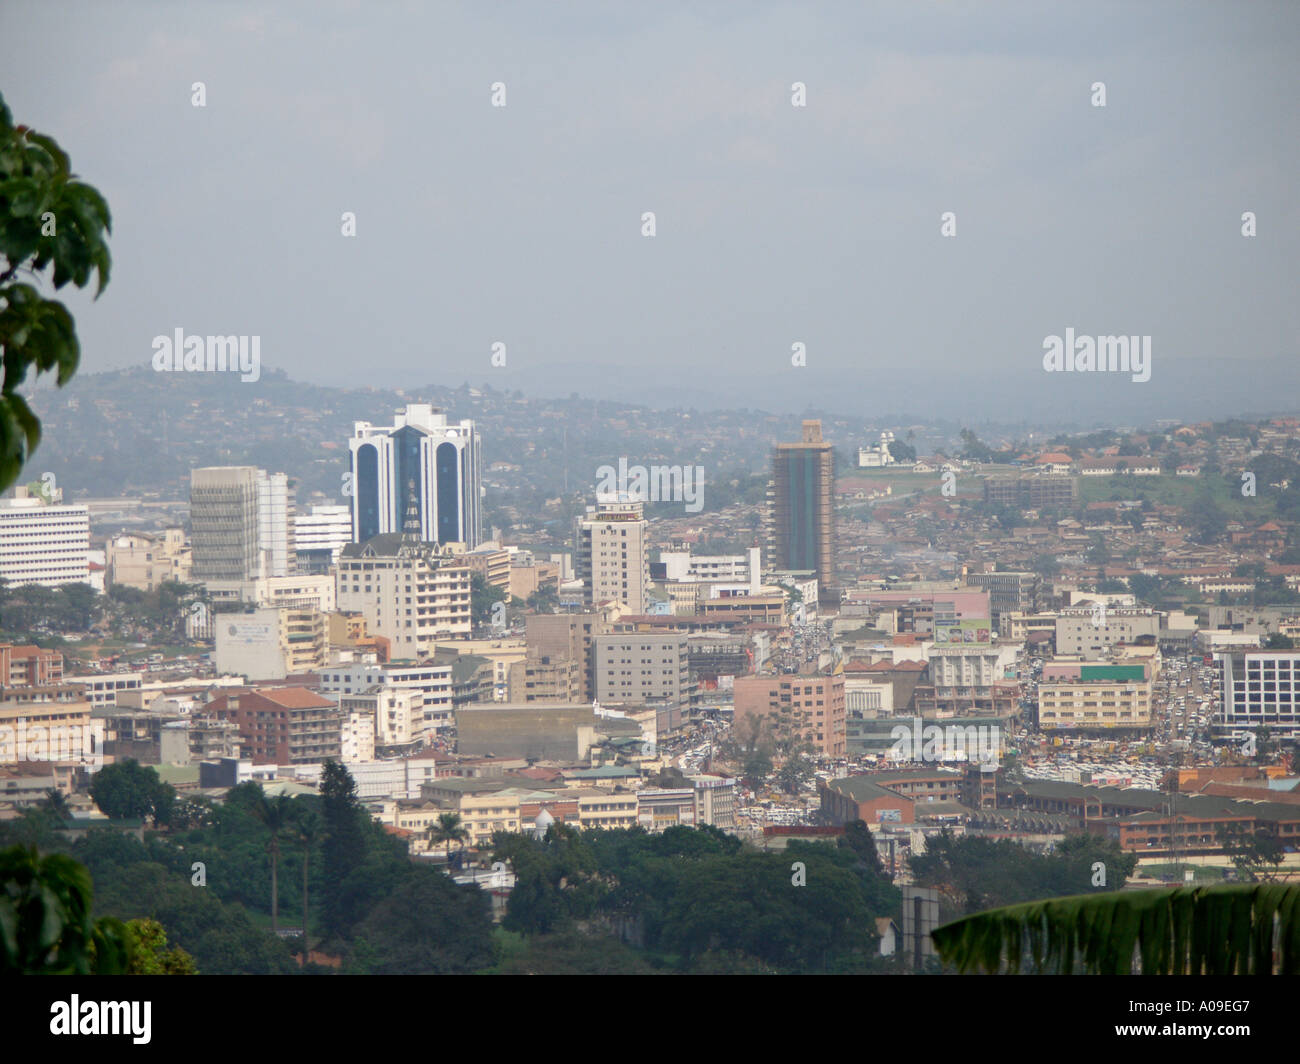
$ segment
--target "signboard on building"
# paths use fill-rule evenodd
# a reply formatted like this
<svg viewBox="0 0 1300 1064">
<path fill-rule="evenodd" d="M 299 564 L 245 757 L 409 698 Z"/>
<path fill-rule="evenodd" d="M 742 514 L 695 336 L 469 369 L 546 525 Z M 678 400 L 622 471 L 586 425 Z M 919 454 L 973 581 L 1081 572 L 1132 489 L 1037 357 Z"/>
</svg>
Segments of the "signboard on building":
<svg viewBox="0 0 1300 1064">
<path fill-rule="evenodd" d="M 237 620 L 233 621 L 227 621 L 223 619 L 219 623 L 225 630 L 225 643 L 249 646 L 262 645 L 272 639 L 272 626 L 266 622 Z"/>
<path fill-rule="evenodd" d="M 988 644 L 991 640 L 991 621 L 986 618 L 957 620 L 936 620 L 934 624 L 933 637 L 936 644 L 954 644 L 959 643 L 974 644 L 979 643 Z"/>
</svg>

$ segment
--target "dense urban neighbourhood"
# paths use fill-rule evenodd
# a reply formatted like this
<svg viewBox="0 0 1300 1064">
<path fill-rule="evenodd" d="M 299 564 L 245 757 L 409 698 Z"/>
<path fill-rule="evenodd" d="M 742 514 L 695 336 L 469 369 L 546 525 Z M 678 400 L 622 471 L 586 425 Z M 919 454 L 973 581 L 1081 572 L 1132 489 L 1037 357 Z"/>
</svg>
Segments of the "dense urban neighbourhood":
<svg viewBox="0 0 1300 1064">
<path fill-rule="evenodd" d="M 0 707 L 0 820 L 6 839 L 69 854 L 92 873 L 97 914 L 122 921 L 152 919 L 199 972 L 933 971 L 939 963 L 921 928 L 1026 901 L 1163 884 L 1285 881 L 1297 872 L 1300 807 L 1296 759 L 1300 561 L 1294 527 L 1300 424 L 1290 417 L 1081 432 L 903 425 L 830 438 L 832 422 L 806 418 L 782 441 L 784 419 L 694 412 L 685 422 L 631 407 L 607 410 L 610 444 L 575 443 L 567 473 L 543 447 L 548 405 L 471 389 L 383 413 L 399 395 L 334 394 L 327 410 L 357 409 L 354 431 L 327 421 L 338 491 L 282 448 L 264 470 L 252 440 L 298 412 L 268 392 L 250 409 L 241 448 L 201 460 L 198 424 L 175 423 L 200 466 L 141 495 L 94 495 L 63 467 L 10 491 L 7 519 L 81 573 L 47 578 L 25 557 L 0 558 L 0 670 L 9 678 Z M 366 452 L 403 438 L 454 441 L 428 492 Z M 142 389 L 91 375 L 42 412 L 47 421 L 87 401 L 120 426 Z M 541 524 L 518 505 L 512 477 L 534 483 L 561 476 Z M 119 446 L 88 419 L 78 439 L 99 454 Z M 721 453 L 737 472 L 716 491 L 709 473 Z M 664 424 L 678 449 L 638 451 Z M 616 470 L 620 491 L 596 490 Z"/>
</svg>

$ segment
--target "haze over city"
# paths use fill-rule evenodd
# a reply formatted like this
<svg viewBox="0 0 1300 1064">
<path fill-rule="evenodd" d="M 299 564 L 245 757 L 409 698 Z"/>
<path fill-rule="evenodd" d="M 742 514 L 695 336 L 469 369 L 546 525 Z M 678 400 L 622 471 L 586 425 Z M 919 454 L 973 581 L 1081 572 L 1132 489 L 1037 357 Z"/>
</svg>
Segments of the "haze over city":
<svg viewBox="0 0 1300 1064">
<path fill-rule="evenodd" d="M 981 4 L 854 5 L 702 4 L 689 9 L 330 3 L 308 5 L 123 3 L 76 6 L 15 2 L 0 14 L 0 53 L 13 109 L 38 128 L 53 128 L 113 204 L 117 283 L 97 306 L 73 297 L 83 340 L 83 372 L 147 364 L 152 337 L 173 331 L 262 336 L 264 364 L 317 383 L 387 385 L 483 383 L 543 396 L 572 393 L 653 403 L 888 415 L 899 407 L 969 420 L 1055 404 L 1086 420 L 1277 413 L 1300 386 L 1294 250 L 1300 227 L 1292 180 L 1300 168 L 1296 10 L 1292 4 Z M 1053 376 L 1042 371 L 1043 338 L 1065 331 L 1152 336 L 1151 379 Z M 57 40 L 60 77 L 40 76 Z M 792 344 L 806 344 L 807 366 L 791 367 Z M 940 236 L 942 213 L 955 214 L 955 236 Z M 1245 211 L 1257 217 L 1257 236 L 1241 236 Z M 506 344 L 506 366 L 490 364 L 493 343 Z M 357 236 L 342 237 L 341 214 L 351 211 Z M 193 83 L 206 87 L 206 107 L 191 106 Z M 794 83 L 806 86 L 806 107 L 791 106 Z M 655 212 L 655 236 L 641 236 L 645 211 Z"/>
</svg>

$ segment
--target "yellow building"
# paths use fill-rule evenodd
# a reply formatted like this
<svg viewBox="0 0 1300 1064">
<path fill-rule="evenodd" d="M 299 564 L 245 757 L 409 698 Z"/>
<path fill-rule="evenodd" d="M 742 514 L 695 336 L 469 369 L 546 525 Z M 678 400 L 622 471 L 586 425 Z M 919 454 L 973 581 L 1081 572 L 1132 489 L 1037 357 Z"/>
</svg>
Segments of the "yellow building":
<svg viewBox="0 0 1300 1064">
<path fill-rule="evenodd" d="M 0 765 L 11 765 L 26 762 L 74 763 L 102 757 L 104 737 L 103 722 L 92 723 L 92 703 L 85 699 L 76 701 L 6 702 L 0 705 Z"/>
<path fill-rule="evenodd" d="M 1152 726 L 1153 712 L 1152 684 L 1148 662 L 1132 663 L 1052 662 L 1045 666 L 1038 690 L 1040 728 L 1045 731 L 1063 730 L 1101 732 L 1119 729 L 1134 731 L 1147 730 Z"/>
<path fill-rule="evenodd" d="M 610 829 L 635 827 L 638 822 L 638 798 L 635 792 L 612 792 L 596 788 L 568 789 L 556 794 L 562 798 L 578 797 L 579 806 L 579 826 L 584 829 Z"/>
</svg>

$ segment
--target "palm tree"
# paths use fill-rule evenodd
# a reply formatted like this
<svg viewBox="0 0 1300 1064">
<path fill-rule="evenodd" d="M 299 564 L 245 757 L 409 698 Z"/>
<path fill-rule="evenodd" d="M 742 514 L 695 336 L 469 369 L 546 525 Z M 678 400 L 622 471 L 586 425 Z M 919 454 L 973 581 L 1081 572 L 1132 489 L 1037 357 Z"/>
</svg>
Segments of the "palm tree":
<svg viewBox="0 0 1300 1064">
<path fill-rule="evenodd" d="M 293 825 L 295 836 L 303 845 L 302 920 L 302 957 L 305 965 L 309 950 L 309 890 L 308 881 L 310 856 L 313 849 L 323 837 L 324 825 L 320 816 L 310 808 L 300 811 Z"/>
<path fill-rule="evenodd" d="M 71 817 L 71 811 L 65 795 L 56 788 L 46 789 L 45 795 L 40 804 L 43 808 L 53 814 L 62 822 L 66 822 Z"/>
<path fill-rule="evenodd" d="M 259 802 L 252 807 L 253 815 L 266 826 L 270 833 L 270 841 L 267 848 L 271 856 L 272 883 L 271 888 L 271 908 L 272 932 L 278 935 L 278 863 L 280 855 L 279 841 L 281 832 L 289 828 L 292 820 L 293 812 L 292 800 L 284 795 L 268 798 L 263 794 Z"/>
<path fill-rule="evenodd" d="M 465 842 L 469 839 L 469 832 L 463 827 L 459 814 L 453 813 L 444 813 L 439 815 L 437 822 L 430 824 L 427 834 L 431 845 L 446 843 L 449 851 L 450 842 L 458 842 L 463 853 Z M 450 852 L 447 857 L 450 861 Z"/>
<path fill-rule="evenodd" d="M 964 973 L 976 968 L 1017 973 L 1026 966 L 1035 973 L 1131 974 L 1137 957 L 1143 974 L 1300 974 L 1300 885 L 1271 883 L 1148 890 L 1068 897 L 999 908 L 959 919 L 936 929 L 931 935 L 942 960 Z"/>
</svg>

